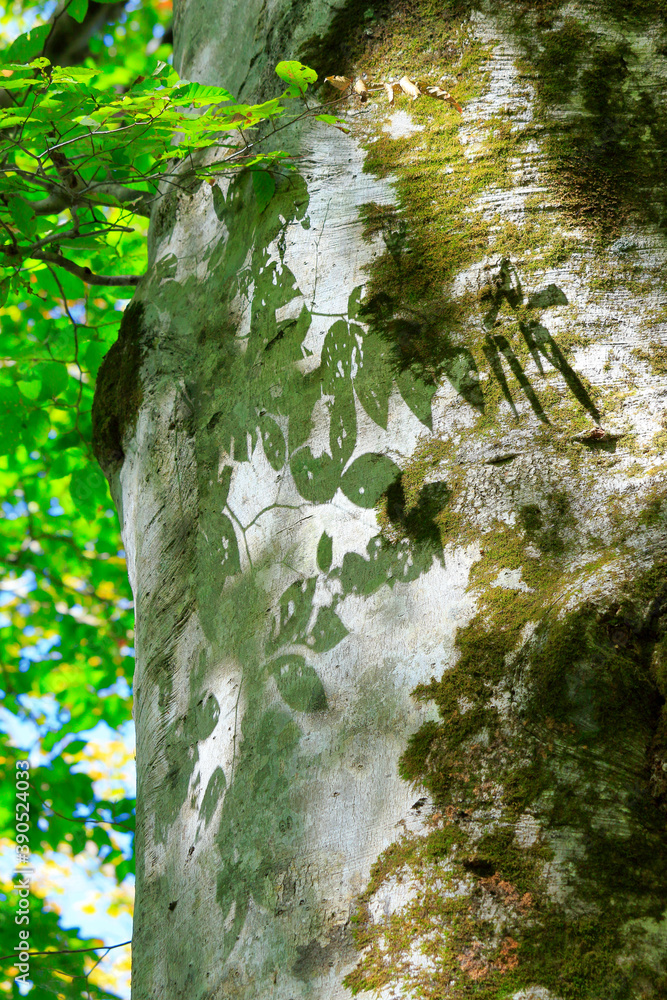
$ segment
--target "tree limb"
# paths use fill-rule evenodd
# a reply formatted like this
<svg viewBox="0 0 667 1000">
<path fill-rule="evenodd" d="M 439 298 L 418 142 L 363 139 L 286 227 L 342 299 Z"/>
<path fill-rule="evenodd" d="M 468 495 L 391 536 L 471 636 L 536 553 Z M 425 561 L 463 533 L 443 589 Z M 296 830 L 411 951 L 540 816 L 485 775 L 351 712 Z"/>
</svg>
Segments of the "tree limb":
<svg viewBox="0 0 667 1000">
<path fill-rule="evenodd" d="M 76 189 L 69 190 L 53 178 L 47 175 L 19 169 L 12 165 L 11 169 L 0 169 L 0 173 L 13 173 L 21 177 L 28 183 L 49 191 L 45 198 L 33 201 L 22 195 L 18 195 L 32 210 L 38 216 L 56 214 L 79 205 L 101 206 L 129 208 L 133 214 L 149 217 L 153 203 L 159 195 L 153 192 L 130 188 L 122 184 L 98 182 Z M 147 180 L 162 179 L 162 175 L 158 174 L 147 178 Z"/>
<path fill-rule="evenodd" d="M 103 184 L 95 187 L 95 197 L 86 196 L 90 188 L 85 188 L 71 194 L 63 192 L 62 189 L 55 188 L 51 194 L 45 198 L 35 202 L 25 199 L 37 216 L 57 214 L 74 206 L 88 204 L 104 206 L 129 208 L 134 214 L 149 217 L 151 204 L 155 196 L 147 192 L 129 188 L 116 184 Z"/>
<path fill-rule="evenodd" d="M 43 54 L 54 64 L 65 66 L 75 65 L 83 62 L 90 53 L 89 45 L 92 36 L 104 30 L 108 24 L 116 20 L 125 6 L 125 0 L 121 2 L 98 2 L 98 0 L 91 0 L 83 22 L 79 23 L 67 13 L 65 4 L 61 2 L 52 19 L 52 28 L 44 47 Z"/>
<path fill-rule="evenodd" d="M 118 286 L 136 286 L 144 275 L 96 275 L 87 267 L 81 266 L 59 254 L 42 251 L 30 251 L 30 259 L 40 260 L 61 267 L 81 279 L 84 283 L 111 287 Z M 0 252 L 8 256 L 15 256 L 14 252 L 0 248 Z"/>
</svg>

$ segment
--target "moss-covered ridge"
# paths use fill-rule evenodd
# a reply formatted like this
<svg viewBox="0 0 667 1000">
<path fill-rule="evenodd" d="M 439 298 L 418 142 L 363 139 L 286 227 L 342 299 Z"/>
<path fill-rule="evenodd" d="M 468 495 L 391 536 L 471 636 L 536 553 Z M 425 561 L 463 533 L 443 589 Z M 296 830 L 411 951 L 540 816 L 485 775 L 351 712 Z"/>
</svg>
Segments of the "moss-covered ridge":
<svg viewBox="0 0 667 1000">
<path fill-rule="evenodd" d="M 667 782 L 663 772 L 667 754 L 666 672 L 667 628 L 667 563 L 662 561 L 620 590 L 616 599 L 592 598 L 561 617 L 548 611 L 525 643 L 529 594 L 522 613 L 511 615 L 508 601 L 487 609 L 458 637 L 459 660 L 440 678 L 414 692 L 417 698 L 436 702 L 442 721 L 428 723 L 412 737 L 400 764 L 403 777 L 429 789 L 436 807 L 427 837 L 406 838 L 379 858 L 357 916 L 358 944 L 367 951 L 347 983 L 353 990 L 375 988 L 397 979 L 428 997 L 504 997 L 523 987 L 541 986 L 568 1000 L 662 996 L 667 983 L 661 946 L 667 897 Z M 416 886 L 413 900 L 389 919 L 376 923 L 370 917 L 369 904 L 390 878 Z"/>
</svg>

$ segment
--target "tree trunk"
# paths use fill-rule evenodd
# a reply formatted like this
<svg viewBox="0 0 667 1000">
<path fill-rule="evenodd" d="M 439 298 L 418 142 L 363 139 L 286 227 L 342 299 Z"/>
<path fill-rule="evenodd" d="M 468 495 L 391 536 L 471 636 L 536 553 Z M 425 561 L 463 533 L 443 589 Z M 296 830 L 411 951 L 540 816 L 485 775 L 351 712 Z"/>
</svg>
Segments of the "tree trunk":
<svg viewBox="0 0 667 1000">
<path fill-rule="evenodd" d="M 311 121 L 275 137 L 301 159 L 261 212 L 248 174 L 192 191 L 168 190 L 151 220 L 149 273 L 125 313 L 120 339 L 101 369 L 95 412 L 97 449 L 117 499 L 136 603 L 138 822 L 133 988 L 136 1000 L 336 999 L 367 988 L 383 997 L 658 998 L 667 992 L 666 722 L 667 616 L 665 471 L 667 356 L 664 268 L 667 35 L 653 3 L 615 1 L 471 4 L 467 0 L 357 3 L 184 0 L 175 13 L 176 66 L 183 77 L 226 86 L 250 102 L 276 93 L 276 61 L 296 57 L 325 74 L 366 75 L 369 87 L 407 75 L 422 86 L 420 99 L 374 91 L 366 104 L 349 100 L 350 134 Z M 463 110 L 423 93 L 427 84 L 450 91 Z"/>
</svg>

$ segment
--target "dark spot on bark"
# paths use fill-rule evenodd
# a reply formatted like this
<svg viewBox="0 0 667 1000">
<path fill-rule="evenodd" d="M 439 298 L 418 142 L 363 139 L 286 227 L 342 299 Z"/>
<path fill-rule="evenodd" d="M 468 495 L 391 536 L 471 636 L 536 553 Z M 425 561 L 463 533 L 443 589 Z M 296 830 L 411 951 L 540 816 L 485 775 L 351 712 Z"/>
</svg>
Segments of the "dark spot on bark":
<svg viewBox="0 0 667 1000">
<path fill-rule="evenodd" d="M 109 478 L 119 470 L 124 458 L 123 442 L 126 436 L 133 431 L 143 394 L 139 372 L 145 350 L 141 343 L 145 320 L 143 303 L 133 300 L 126 309 L 121 322 L 118 339 L 106 355 L 98 373 L 92 410 L 92 435 L 94 452 L 104 472 Z"/>
<path fill-rule="evenodd" d="M 274 345 L 284 337 L 285 331 L 281 330 L 272 340 L 268 342 L 264 349 L 266 351 L 271 350 Z"/>
<path fill-rule="evenodd" d="M 462 860 L 462 865 L 466 870 L 479 877 L 486 878 L 493 876 L 495 872 L 495 867 L 494 863 L 486 859 L 479 857 L 471 857 Z"/>
<path fill-rule="evenodd" d="M 305 945 L 297 947 L 298 957 L 292 968 L 293 975 L 302 981 L 306 981 L 327 973 L 330 968 L 349 963 L 357 956 L 357 951 L 352 941 L 351 936 L 346 927 L 337 927 L 332 930 L 327 944 L 323 947 L 316 938 Z"/>
</svg>

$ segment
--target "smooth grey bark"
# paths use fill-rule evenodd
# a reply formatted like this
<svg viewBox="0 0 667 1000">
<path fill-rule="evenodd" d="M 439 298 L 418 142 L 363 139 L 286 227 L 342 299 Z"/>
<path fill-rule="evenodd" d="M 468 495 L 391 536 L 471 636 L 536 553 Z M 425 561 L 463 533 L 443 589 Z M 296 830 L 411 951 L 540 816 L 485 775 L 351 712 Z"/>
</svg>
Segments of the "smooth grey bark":
<svg viewBox="0 0 667 1000">
<path fill-rule="evenodd" d="M 274 62 L 308 53 L 324 73 L 368 72 L 370 82 L 407 75 L 452 89 L 464 113 L 426 97 L 348 106 L 350 135 L 313 122 L 286 138 L 300 165 L 260 213 L 247 176 L 163 198 L 151 222 L 149 271 L 125 315 L 119 342 L 104 365 L 96 407 L 97 443 L 118 503 L 136 604 L 137 894 L 133 964 L 134 998 L 340 998 L 361 987 L 384 997 L 659 997 L 665 985 L 665 663 L 665 352 L 663 194 L 659 81 L 665 77 L 664 30 L 644 9 L 618 10 L 608 3 L 575 6 L 430 6 L 257 3 L 182 3 L 176 8 L 176 64 L 183 77 L 227 86 L 245 99 L 268 96 Z"/>
</svg>

